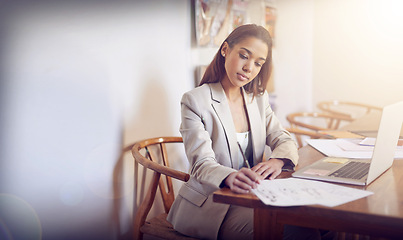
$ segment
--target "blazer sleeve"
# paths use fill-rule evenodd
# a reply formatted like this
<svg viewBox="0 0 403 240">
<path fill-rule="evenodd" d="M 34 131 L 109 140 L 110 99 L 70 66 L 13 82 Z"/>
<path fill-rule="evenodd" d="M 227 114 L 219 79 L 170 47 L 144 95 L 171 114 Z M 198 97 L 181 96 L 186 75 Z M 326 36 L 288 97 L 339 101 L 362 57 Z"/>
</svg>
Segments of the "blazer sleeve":
<svg viewBox="0 0 403 240">
<path fill-rule="evenodd" d="M 180 128 L 181 135 L 182 135 L 186 153 L 188 159 L 191 167 L 190 172 L 191 177 L 195 177 L 200 183 L 212 185 L 216 188 L 219 188 L 223 180 L 231 173 L 236 171 L 222 162 L 218 162 L 212 146 L 212 142 L 210 134 L 206 129 L 205 116 L 211 121 L 211 117 L 209 117 L 208 109 L 207 109 L 210 104 L 206 103 L 206 100 L 196 96 L 189 92 L 183 95 L 181 102 L 181 112 L 182 120 Z"/>
<path fill-rule="evenodd" d="M 297 146 L 290 133 L 285 130 L 271 108 L 267 92 L 263 96 L 263 100 L 265 108 L 266 122 L 266 144 L 271 148 L 272 152 L 270 158 L 287 159 L 291 161 L 291 167 L 297 166 L 299 156 L 298 155 L 298 150 Z"/>
</svg>

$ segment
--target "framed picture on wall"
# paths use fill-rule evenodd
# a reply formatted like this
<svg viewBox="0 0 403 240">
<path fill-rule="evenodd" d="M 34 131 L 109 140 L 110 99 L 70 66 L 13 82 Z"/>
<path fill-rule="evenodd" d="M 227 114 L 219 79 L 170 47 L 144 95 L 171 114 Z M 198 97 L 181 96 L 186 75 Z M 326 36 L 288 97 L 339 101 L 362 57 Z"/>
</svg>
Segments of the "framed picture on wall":
<svg viewBox="0 0 403 240">
<path fill-rule="evenodd" d="M 206 47 L 219 46 L 231 30 L 229 22 L 231 6 L 232 6 L 232 0 L 195 0 L 195 27 L 197 46 L 202 47 Z"/>
<path fill-rule="evenodd" d="M 275 40 L 275 32 L 276 14 L 276 9 L 270 6 L 266 6 L 265 9 L 265 26 L 266 28 L 269 32 L 272 38 L 273 42 L 273 46 L 274 46 Z"/>
</svg>

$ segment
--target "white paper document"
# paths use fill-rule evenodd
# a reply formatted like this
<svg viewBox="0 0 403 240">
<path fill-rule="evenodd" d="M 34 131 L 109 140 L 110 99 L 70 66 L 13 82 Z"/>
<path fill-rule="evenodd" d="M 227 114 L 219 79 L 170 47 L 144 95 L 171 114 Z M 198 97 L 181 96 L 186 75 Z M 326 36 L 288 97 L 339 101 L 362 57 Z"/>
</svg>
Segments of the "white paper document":
<svg viewBox="0 0 403 240">
<path fill-rule="evenodd" d="M 325 155 L 331 157 L 340 157 L 351 158 L 364 159 L 368 159 L 372 158 L 373 151 L 374 147 L 372 146 L 362 144 L 362 139 L 306 139 L 307 143 Z M 397 146 L 395 153 L 395 160 L 396 158 L 400 159 L 403 158 L 403 149 L 401 146 Z"/>
<path fill-rule="evenodd" d="M 364 146 L 374 147 L 375 146 L 376 138 L 374 138 L 368 137 L 364 139 L 359 142 L 359 145 Z M 398 141 L 397 148 L 399 150 L 403 149 L 403 139 L 399 139 Z"/>
<path fill-rule="evenodd" d="M 267 205 L 278 206 L 296 206 L 317 204 L 332 207 L 356 200 L 373 194 L 372 192 L 323 182 L 317 181 L 293 178 L 284 179 L 264 180 L 259 184 L 257 188 L 252 190 L 252 191 L 261 201 Z"/>
</svg>

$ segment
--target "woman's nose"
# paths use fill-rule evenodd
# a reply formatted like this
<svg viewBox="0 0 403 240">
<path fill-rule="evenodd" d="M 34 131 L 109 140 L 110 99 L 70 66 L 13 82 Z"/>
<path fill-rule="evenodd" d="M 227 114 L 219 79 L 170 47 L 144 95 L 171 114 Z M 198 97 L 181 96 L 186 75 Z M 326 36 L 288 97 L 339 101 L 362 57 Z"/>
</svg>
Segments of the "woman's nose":
<svg viewBox="0 0 403 240">
<path fill-rule="evenodd" d="M 251 70 L 251 63 L 247 62 L 249 63 L 246 63 L 243 67 L 243 71 L 248 72 L 252 71 Z"/>
</svg>

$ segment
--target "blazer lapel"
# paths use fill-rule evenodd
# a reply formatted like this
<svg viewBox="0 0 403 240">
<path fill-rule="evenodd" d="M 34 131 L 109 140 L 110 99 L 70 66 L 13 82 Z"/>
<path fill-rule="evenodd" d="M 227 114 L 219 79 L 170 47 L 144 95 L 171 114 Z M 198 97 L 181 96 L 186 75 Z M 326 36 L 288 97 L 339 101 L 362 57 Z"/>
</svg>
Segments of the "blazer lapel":
<svg viewBox="0 0 403 240">
<path fill-rule="evenodd" d="M 249 120 L 251 136 L 252 137 L 253 153 L 253 165 L 255 165 L 261 161 L 261 159 L 258 159 L 257 154 L 255 153 L 259 153 L 264 151 L 264 149 L 260 149 L 261 147 L 266 145 L 261 143 L 261 142 L 264 138 L 262 134 L 265 134 L 264 129 L 263 127 L 262 129 L 261 117 L 259 113 L 259 109 L 257 103 L 254 98 L 253 101 L 251 95 L 247 94 L 243 88 L 243 94 L 246 105 L 247 112 Z"/>
<path fill-rule="evenodd" d="M 208 84 L 210 85 L 212 101 L 212 106 L 221 122 L 227 141 L 227 146 L 230 153 L 231 159 L 232 167 L 238 169 L 239 165 L 237 160 L 238 158 L 239 150 L 237 145 L 237 141 L 236 132 L 232 117 L 226 96 L 224 91 L 220 82 L 216 83 Z"/>
</svg>

